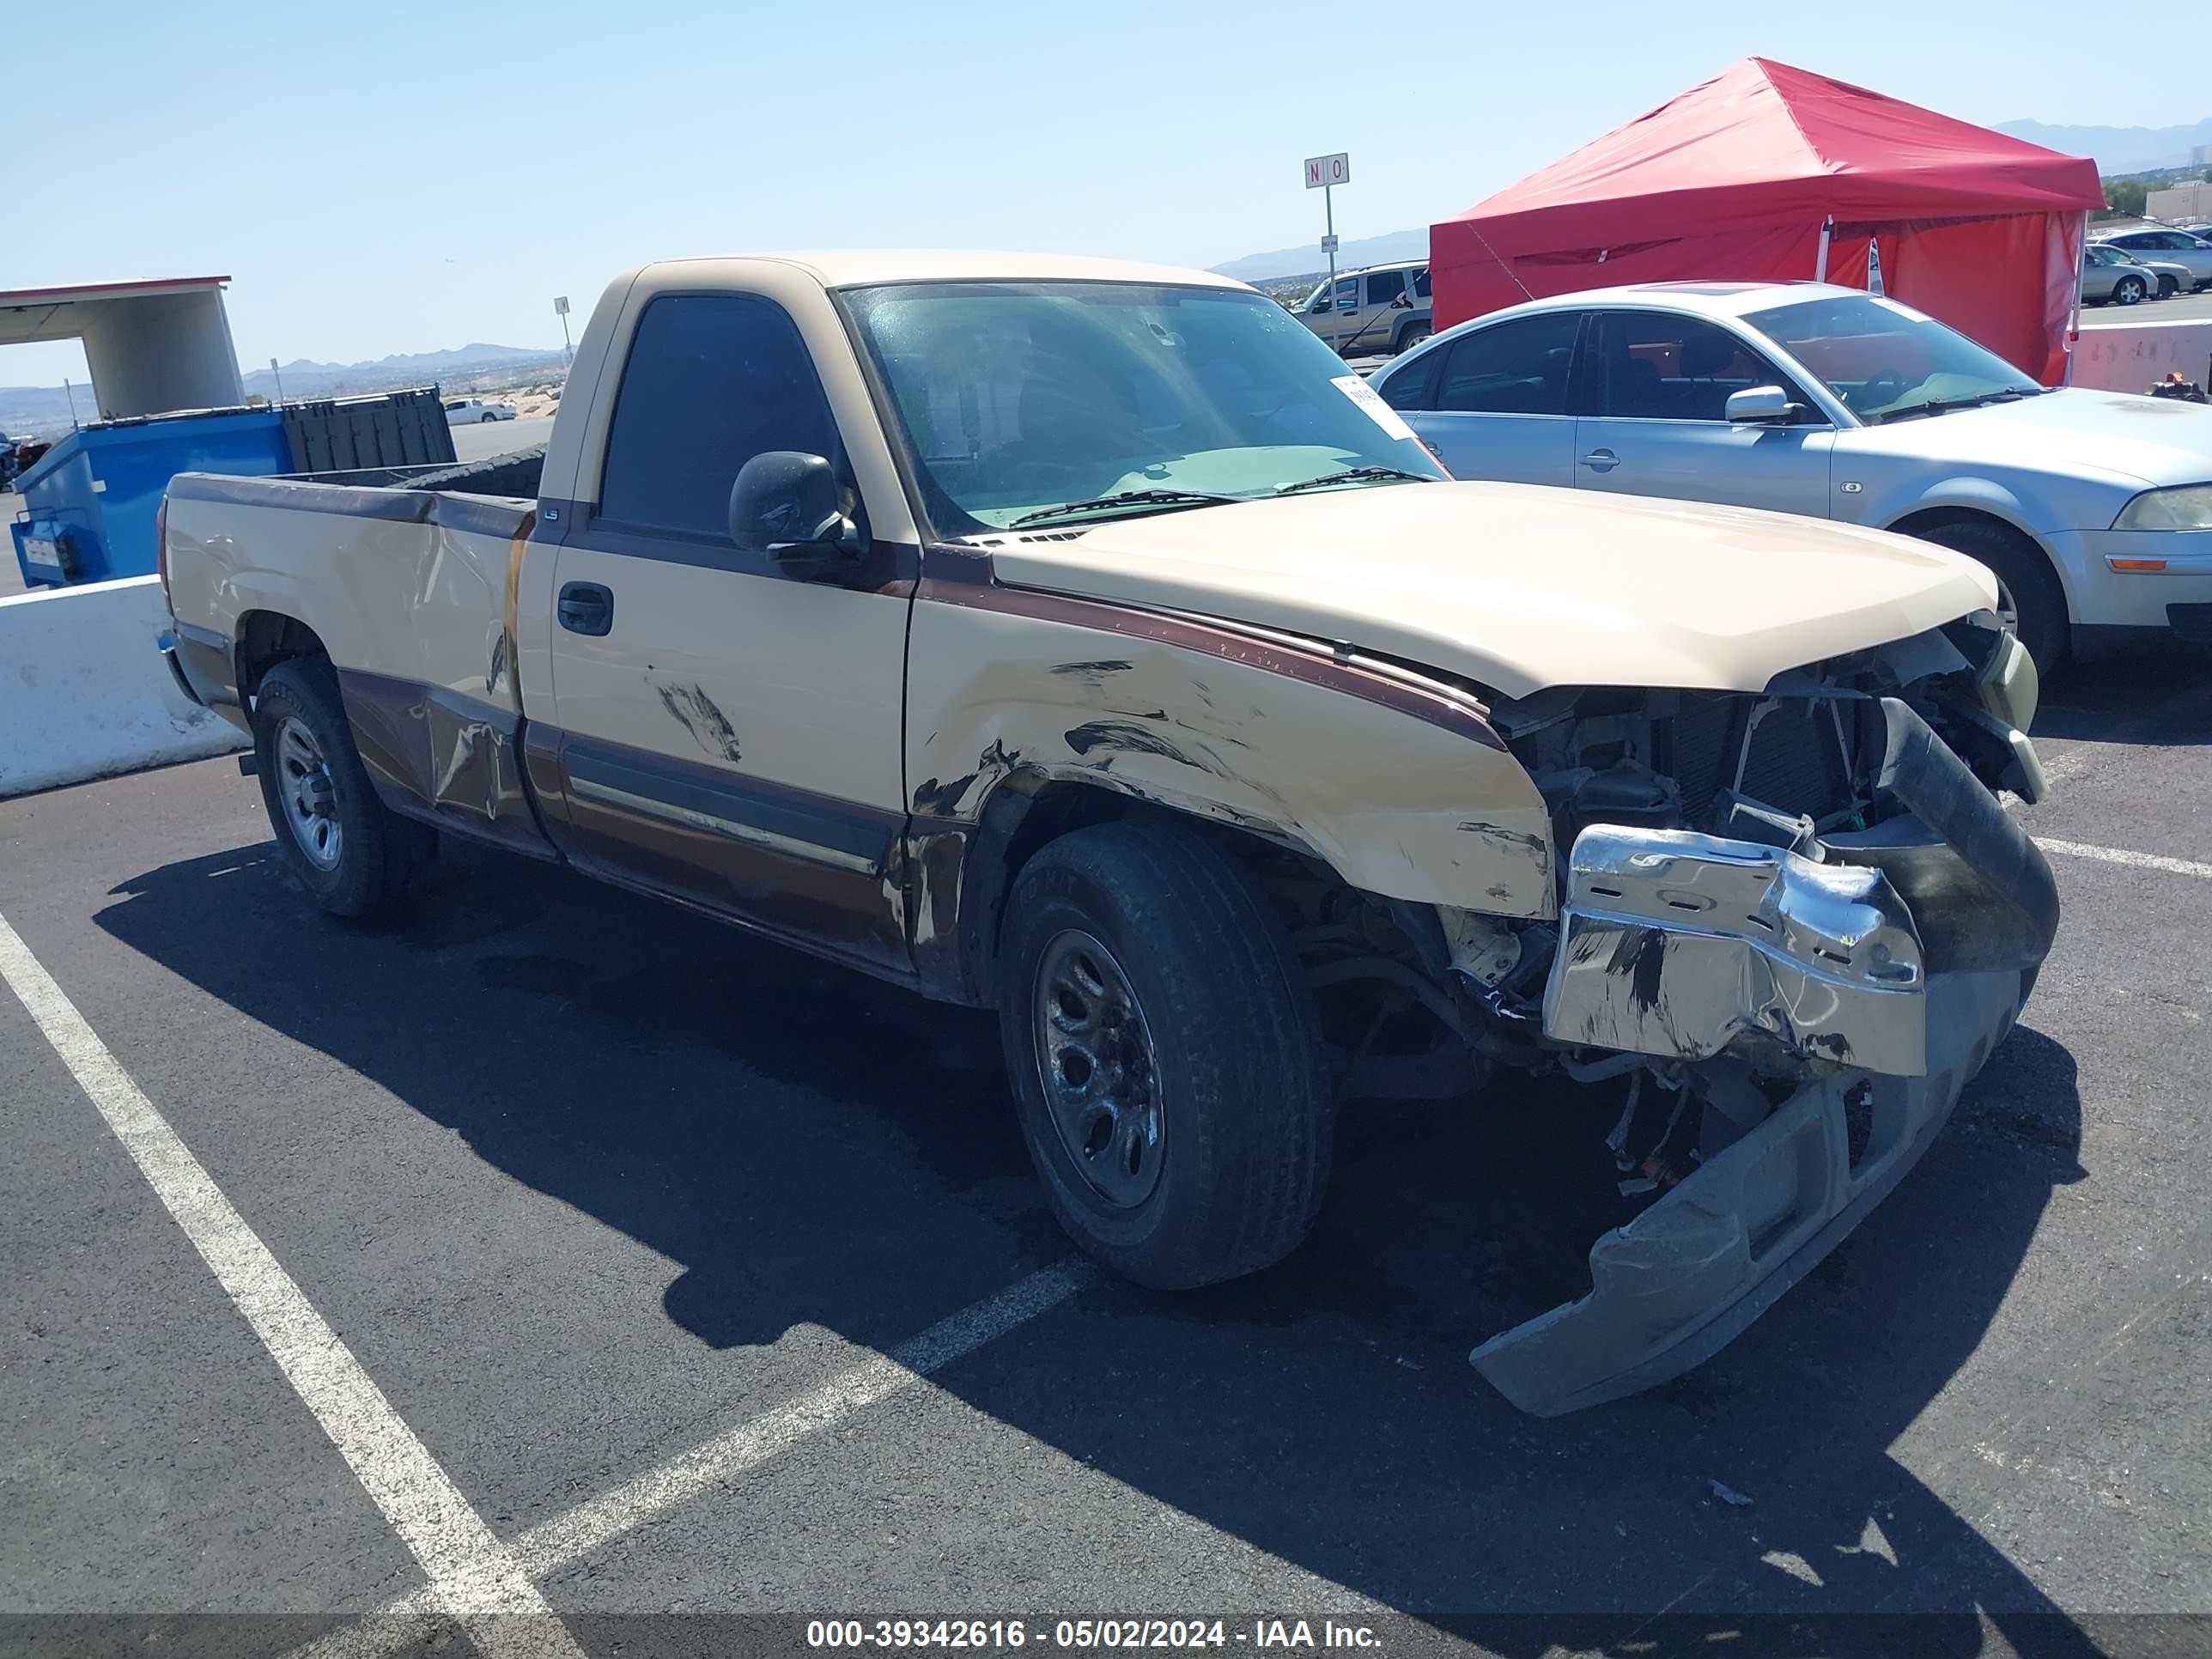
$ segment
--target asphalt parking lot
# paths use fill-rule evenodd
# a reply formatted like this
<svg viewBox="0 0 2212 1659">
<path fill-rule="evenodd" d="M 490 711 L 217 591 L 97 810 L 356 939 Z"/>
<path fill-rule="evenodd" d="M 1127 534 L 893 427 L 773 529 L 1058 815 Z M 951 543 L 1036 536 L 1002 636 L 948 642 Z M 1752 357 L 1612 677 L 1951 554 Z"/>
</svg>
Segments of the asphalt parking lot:
<svg viewBox="0 0 2212 1659">
<path fill-rule="evenodd" d="M 1516 1414 L 1466 1364 L 1474 1341 L 1587 1287 L 1581 1257 L 1613 1175 L 1599 1144 L 1618 1096 L 1548 1085 L 1455 1103 L 1353 1110 L 1317 1234 L 1285 1265 L 1245 1283 L 1170 1299 L 1105 1284 L 1076 1266 L 1030 1180 L 991 1025 L 557 871 L 456 848 L 396 921 L 362 927 L 322 917 L 286 887 L 252 783 L 216 760 L 0 804 L 0 959 L 64 998 L 82 1027 L 0 993 L 0 1090 L 13 1155 L 0 1162 L 0 1613 L 106 1616 L 0 1620 L 0 1648 L 47 1652 L 730 1651 L 730 1626 L 634 1621 L 642 1614 L 1381 1616 L 1529 1615 L 1466 1632 L 1492 1651 L 1581 1650 L 1668 1652 L 1826 1613 L 1953 1614 L 1884 1629 L 1889 1651 L 2202 1652 L 2212 1610 L 2212 674 L 2188 656 L 2092 668 L 2051 691 L 2038 731 L 2060 790 L 2026 819 L 2054 848 L 2068 917 L 2036 998 L 1918 1170 L 1839 1251 L 1717 1359 L 1647 1396 L 1561 1420 Z M 493 1608 L 457 1628 L 427 1589 L 426 1553 Z M 410 1552 L 386 1516 L 431 1515 L 428 1546 Z"/>
</svg>

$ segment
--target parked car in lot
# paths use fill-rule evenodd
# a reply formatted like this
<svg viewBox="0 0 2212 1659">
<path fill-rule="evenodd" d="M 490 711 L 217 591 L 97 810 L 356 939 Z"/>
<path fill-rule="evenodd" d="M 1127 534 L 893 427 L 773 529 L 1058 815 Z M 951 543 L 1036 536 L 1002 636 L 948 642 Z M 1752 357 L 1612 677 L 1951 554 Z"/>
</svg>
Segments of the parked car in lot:
<svg viewBox="0 0 2212 1659">
<path fill-rule="evenodd" d="M 2136 305 L 2147 298 L 2167 298 L 2193 285 L 2193 273 L 2178 264 L 2154 264 L 2122 250 L 2092 242 L 2085 246 L 2082 257 L 2081 297 L 2085 304 Z"/>
<path fill-rule="evenodd" d="M 2049 389 L 1948 326 L 1893 301 L 1819 284 L 1663 283 L 1581 292 L 1521 305 L 1455 327 L 1375 374 L 1372 384 L 1455 476 L 1763 507 L 1897 531 L 1970 553 L 2002 583 L 2002 610 L 2044 670 L 2150 631 L 2212 641 L 2212 409 L 2090 389 Z"/>
<path fill-rule="evenodd" d="M 1251 1273 L 1293 1249 L 1322 1206 L 1339 1103 L 1374 1095 L 1456 1099 L 1492 1075 L 1556 1071 L 1627 1091 L 1609 1151 L 1661 1194 L 1592 1246 L 1590 1295 L 1485 1342 L 1474 1363 L 1524 1408 L 1559 1412 L 1646 1387 L 1709 1355 L 1837 1243 L 1919 1156 L 2022 1006 L 2058 921 L 2050 869 L 1991 792 L 2039 796 L 2033 663 L 1993 615 L 1997 584 L 1970 558 L 1878 532 L 1781 515 L 1447 480 L 1398 416 L 1273 301 L 1206 273 L 1060 258 L 848 252 L 650 264 L 617 277 L 595 311 L 534 484 L 509 456 L 445 490 L 181 475 L 166 501 L 163 572 L 181 683 L 252 736 L 263 799 L 290 875 L 325 909 L 362 916 L 398 902 L 446 831 L 662 896 L 941 1000 L 998 1010 L 1021 1129 L 1055 1213 L 1082 1249 L 1141 1285 L 1179 1288 Z"/>
<path fill-rule="evenodd" d="M 1345 356 L 1407 351 L 1433 332 L 1433 311 L 1429 269 L 1425 260 L 1374 266 L 1340 274 L 1333 284 L 1324 279 L 1296 313 L 1307 327 Z"/>
<path fill-rule="evenodd" d="M 492 400 L 471 398 L 447 398 L 443 405 L 449 424 L 479 423 L 517 419 L 519 409 L 511 400 L 502 399 Z"/>
<path fill-rule="evenodd" d="M 2178 228 L 2144 228 L 2105 234 L 2091 230 L 2093 244 L 2118 249 L 2136 257 L 2181 265 L 2191 273 L 2193 289 L 2212 286 L 2212 240 Z"/>
</svg>

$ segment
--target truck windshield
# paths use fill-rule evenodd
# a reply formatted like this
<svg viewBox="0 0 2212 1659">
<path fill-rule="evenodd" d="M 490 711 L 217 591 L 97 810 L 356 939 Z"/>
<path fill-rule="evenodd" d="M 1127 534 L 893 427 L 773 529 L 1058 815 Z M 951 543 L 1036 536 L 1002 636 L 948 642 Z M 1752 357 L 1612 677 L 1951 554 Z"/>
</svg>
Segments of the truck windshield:
<svg viewBox="0 0 2212 1659">
<path fill-rule="evenodd" d="M 848 291 L 842 299 L 890 395 L 886 422 L 898 434 L 936 533 L 953 537 L 994 532 L 1041 512 L 1065 526 L 1273 495 L 1286 487 L 1332 477 L 1326 488 L 1384 488 L 1446 476 L 1401 419 L 1337 356 L 1278 303 L 1248 292 L 1194 287 L 1091 283 L 932 283 Z"/>
<path fill-rule="evenodd" d="M 2043 389 L 2021 370 L 1939 321 L 1888 299 L 1861 295 L 1829 296 L 1747 313 L 1742 320 L 1789 352 L 1863 420 L 1875 422 L 2037 394 Z"/>
</svg>

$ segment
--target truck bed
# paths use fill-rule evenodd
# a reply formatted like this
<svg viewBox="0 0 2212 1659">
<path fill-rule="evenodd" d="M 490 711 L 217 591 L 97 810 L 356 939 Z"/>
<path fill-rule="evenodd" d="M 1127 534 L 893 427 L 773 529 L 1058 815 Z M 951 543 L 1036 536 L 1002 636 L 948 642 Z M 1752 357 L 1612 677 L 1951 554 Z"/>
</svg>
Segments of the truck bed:
<svg viewBox="0 0 2212 1659">
<path fill-rule="evenodd" d="M 169 593 L 180 657 L 196 689 L 214 681 L 210 707 L 246 727 L 237 664 L 251 657 L 262 618 L 308 618 L 337 676 L 370 776 L 387 805 L 532 853 L 549 854 L 524 791 L 519 755 L 524 704 L 516 666 L 515 588 L 535 500 L 404 486 L 183 474 L 171 483 L 167 511 Z M 494 462 L 431 470 L 432 476 L 486 471 Z"/>
</svg>

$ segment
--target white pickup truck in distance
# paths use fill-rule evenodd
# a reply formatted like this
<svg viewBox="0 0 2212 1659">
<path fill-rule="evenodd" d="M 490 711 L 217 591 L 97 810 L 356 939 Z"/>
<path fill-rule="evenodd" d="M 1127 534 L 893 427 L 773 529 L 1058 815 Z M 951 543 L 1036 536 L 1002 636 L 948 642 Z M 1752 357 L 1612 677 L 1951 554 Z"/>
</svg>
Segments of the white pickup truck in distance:
<svg viewBox="0 0 2212 1659">
<path fill-rule="evenodd" d="M 2033 665 L 1993 616 L 1994 580 L 1969 558 L 1885 533 L 1757 512 L 1450 480 L 1396 416 L 1291 315 L 1237 283 L 1181 270 L 1027 256 L 840 253 L 656 263 L 617 277 L 593 314 L 546 451 L 380 487 L 182 475 L 169 491 L 161 544 L 179 678 L 254 738 L 261 788 L 285 860 L 315 902 L 349 915 L 393 904 L 444 833 L 474 838 L 684 903 L 941 1000 L 998 1010 L 1021 1129 L 1054 1212 L 1083 1249 L 1139 1284 L 1174 1289 L 1254 1272 L 1291 1251 L 1324 1202 L 1336 1114 L 1358 1098 L 1512 1097 L 1516 1076 L 1557 1072 L 1626 1096 L 1612 1150 L 1652 1190 L 1592 1246 L 1590 1294 L 1483 1342 L 1474 1362 L 1516 1404 L 1548 1414 L 1631 1393 L 1710 1355 L 1832 1248 L 1919 1157 L 2022 1005 L 2058 922 L 2051 872 L 1991 790 L 2038 796 Z"/>
</svg>

